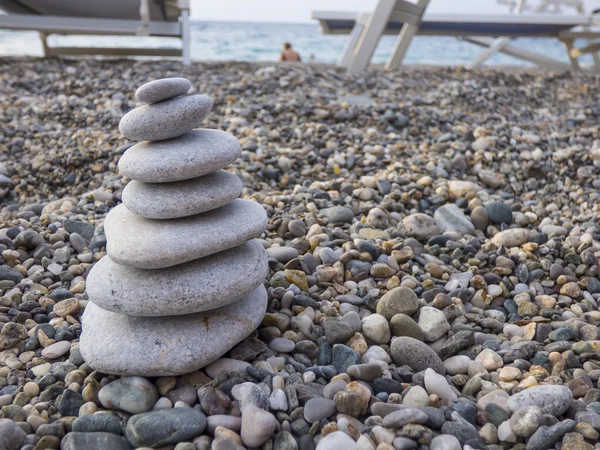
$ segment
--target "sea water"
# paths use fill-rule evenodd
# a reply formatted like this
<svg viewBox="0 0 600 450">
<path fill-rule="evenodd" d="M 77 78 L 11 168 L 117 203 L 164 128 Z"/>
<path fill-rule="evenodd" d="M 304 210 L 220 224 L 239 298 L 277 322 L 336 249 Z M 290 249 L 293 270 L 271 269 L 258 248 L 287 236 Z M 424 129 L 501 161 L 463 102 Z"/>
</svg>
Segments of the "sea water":
<svg viewBox="0 0 600 450">
<path fill-rule="evenodd" d="M 277 61 L 283 42 L 290 42 L 304 61 L 335 63 L 341 55 L 347 36 L 322 34 L 317 23 L 305 24 L 213 22 L 191 21 L 191 56 L 193 60 L 244 61 Z M 467 63 L 481 51 L 481 47 L 452 37 L 434 36 L 417 36 L 412 42 L 405 59 L 407 64 L 458 65 Z M 178 47 L 181 41 L 171 38 L 107 36 L 53 36 L 48 41 L 50 46 L 149 47 Z M 42 47 L 37 33 L 0 30 L 0 56 L 42 56 Z M 512 41 L 512 45 L 568 63 L 566 50 L 558 40 L 546 38 L 520 38 Z M 374 63 L 385 62 L 395 42 L 396 36 L 383 36 L 373 58 Z M 496 54 L 487 63 L 498 65 L 526 65 L 529 63 L 501 54 Z"/>
</svg>

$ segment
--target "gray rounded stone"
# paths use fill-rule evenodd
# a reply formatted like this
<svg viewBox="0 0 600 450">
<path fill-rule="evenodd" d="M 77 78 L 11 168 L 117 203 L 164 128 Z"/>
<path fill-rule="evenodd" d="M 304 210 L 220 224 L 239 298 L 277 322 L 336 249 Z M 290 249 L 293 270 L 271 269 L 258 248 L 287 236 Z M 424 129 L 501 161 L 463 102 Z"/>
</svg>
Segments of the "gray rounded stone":
<svg viewBox="0 0 600 450">
<path fill-rule="evenodd" d="M 437 208 L 434 214 L 434 219 L 437 226 L 442 232 L 453 231 L 457 231 L 463 234 L 475 234 L 475 228 L 472 222 L 456 204 L 447 204 Z"/>
<path fill-rule="evenodd" d="M 165 100 L 186 94 L 191 87 L 191 83 L 188 79 L 180 77 L 174 77 L 155 80 L 145 83 L 136 90 L 135 95 L 136 100 L 146 103 L 152 103 Z"/>
<path fill-rule="evenodd" d="M 413 291 L 407 287 L 401 286 L 392 289 L 382 296 L 382 297 L 377 304 L 377 313 L 382 315 L 389 320 L 396 314 L 400 314 L 413 315 L 419 308 L 419 299 Z"/>
<path fill-rule="evenodd" d="M 184 441 L 191 441 L 203 432 L 207 424 L 206 416 L 196 409 L 190 408 L 175 408 L 145 413 L 132 416 L 128 421 L 126 428 L 126 436 L 129 442 L 136 447 L 150 447 L 157 448 Z"/>
<path fill-rule="evenodd" d="M 330 223 L 338 223 L 342 222 L 347 223 L 351 223 L 354 217 L 352 209 L 346 207 L 340 206 L 334 206 L 320 210 L 320 213 L 326 217 Z"/>
<path fill-rule="evenodd" d="M 439 230 L 433 218 L 423 213 L 415 213 L 409 215 L 403 219 L 402 224 L 407 235 L 414 237 L 417 239 L 425 240 L 430 238 L 439 234 Z"/>
<path fill-rule="evenodd" d="M 292 247 L 286 247 L 272 246 L 267 249 L 267 254 L 270 258 L 274 258 L 281 262 L 286 263 L 297 257 L 299 254 L 298 250 Z"/>
<path fill-rule="evenodd" d="M 158 393 L 153 384 L 143 377 L 134 376 L 130 377 L 124 377 L 109 383 L 100 389 L 98 396 L 101 403 L 105 408 L 114 409 L 119 409 L 133 414 L 137 414 L 150 411 L 158 400 Z"/>
<path fill-rule="evenodd" d="M 133 180 L 151 183 L 164 183 L 196 178 L 219 170 L 234 162 L 241 154 L 241 145 L 234 135 L 218 130 L 206 129 L 196 129 L 178 138 L 155 142 L 141 142 L 128 149 L 119 160 L 118 167 L 121 174 Z"/>
<path fill-rule="evenodd" d="M 0 418 L 0 436 L 5 437 L 6 439 L 5 446 L 1 447 L 9 450 L 18 450 L 22 445 L 26 438 L 26 434 L 13 420 L 6 418 Z M 2 443 L 0 440 L 0 444 Z"/>
<path fill-rule="evenodd" d="M 119 265 L 106 256 L 94 265 L 86 280 L 86 290 L 89 298 L 98 306 L 109 311 L 135 316 L 167 316 L 193 313 L 213 309 L 230 304 L 248 295 L 262 283 L 268 274 L 267 256 L 263 247 L 257 240 L 251 240 L 237 247 L 187 263 L 162 269 L 147 270 Z"/>
<path fill-rule="evenodd" d="M 258 237 L 265 229 L 268 222 L 266 213 L 262 206 L 255 202 L 237 199 L 225 206 L 199 215 L 178 219 L 158 220 L 146 219 L 131 212 L 123 205 L 116 206 L 106 217 L 104 224 L 107 241 L 107 251 L 112 260 L 119 264 L 146 269 L 155 269 L 173 266 L 197 259 L 235 247 L 250 239 Z"/>
<path fill-rule="evenodd" d="M 16 284 L 23 280 L 23 275 L 17 270 L 7 265 L 2 265 L 0 268 L 0 280 L 4 281 L 5 280 L 14 282 Z"/>
<path fill-rule="evenodd" d="M 422 411 L 416 408 L 410 408 L 401 409 L 393 412 L 385 416 L 383 424 L 386 428 L 399 428 L 409 423 L 416 424 L 425 424 L 428 420 L 428 416 Z"/>
<path fill-rule="evenodd" d="M 89 450 L 104 450 L 108 449 L 115 450 L 130 450 L 131 447 L 125 438 L 122 437 L 115 434 L 104 432 L 94 432 L 90 433 L 78 432 L 72 432 L 65 435 L 61 442 L 60 447 L 61 450 L 80 450 L 84 449 Z"/>
<path fill-rule="evenodd" d="M 411 337 L 420 341 L 425 341 L 425 335 L 421 329 L 415 321 L 410 317 L 408 315 L 399 313 L 393 316 L 390 321 L 390 326 L 391 332 L 393 336 L 402 336 Z"/>
<path fill-rule="evenodd" d="M 446 334 L 450 330 L 450 326 L 447 321 L 446 317 L 443 312 L 435 308 L 429 306 L 425 306 L 420 309 L 418 324 L 425 336 L 425 341 L 430 342 L 436 341 Z"/>
<path fill-rule="evenodd" d="M 263 409 L 253 406 L 251 406 L 242 411 L 242 422 L 240 436 L 245 446 L 253 448 L 255 447 L 259 447 L 267 441 L 273 434 L 278 425 L 279 425 L 277 419 L 269 412 Z"/>
<path fill-rule="evenodd" d="M 446 373 L 442 362 L 439 356 L 426 344 L 416 339 L 409 337 L 397 337 L 392 340 L 390 348 L 393 361 L 397 366 L 407 365 L 417 372 L 430 368 L 443 375 Z"/>
<path fill-rule="evenodd" d="M 528 437 L 532 435 L 540 426 L 544 421 L 542 410 L 537 406 L 529 406 L 518 409 L 510 418 L 510 427 L 517 436 Z"/>
<path fill-rule="evenodd" d="M 318 422 L 331 416 L 335 414 L 336 410 L 336 406 L 333 400 L 326 398 L 310 398 L 306 403 L 304 407 L 304 417 L 306 421 L 310 424 Z"/>
<path fill-rule="evenodd" d="M 119 129 L 123 136 L 129 139 L 139 141 L 156 141 L 170 139 L 183 135 L 198 127 L 212 108 L 213 102 L 207 95 L 192 95 L 174 98 L 156 103 L 148 104 L 135 108 L 123 116 L 119 124 Z"/>
<path fill-rule="evenodd" d="M 216 209 L 229 203 L 239 196 L 243 186 L 241 181 L 236 174 L 221 170 L 198 178 L 170 183 L 146 183 L 133 180 L 124 188 L 122 195 L 123 204 L 131 211 L 141 216 L 152 219 L 166 219 L 186 217 Z"/>
<path fill-rule="evenodd" d="M 351 450 L 355 450 L 358 448 L 355 440 L 347 434 L 341 431 L 335 431 L 328 434 L 318 442 L 317 450 L 340 450 L 344 449 Z"/>
<path fill-rule="evenodd" d="M 222 414 L 215 414 L 207 417 L 207 426 L 206 430 L 209 434 L 214 435 L 215 429 L 219 426 L 221 426 L 237 433 L 239 433 L 241 426 L 241 418 L 239 417 Z"/>
<path fill-rule="evenodd" d="M 351 376 L 360 380 L 367 381 L 372 381 L 376 379 L 381 376 L 382 372 L 381 366 L 377 363 L 373 362 L 373 363 L 358 364 L 348 367 L 346 373 Z"/>
<path fill-rule="evenodd" d="M 292 352 L 295 348 L 295 344 L 292 340 L 285 338 L 274 338 L 269 344 L 269 348 L 274 351 L 282 353 L 287 353 Z"/>
<path fill-rule="evenodd" d="M 155 317 L 134 317 L 118 314 L 101 309 L 92 302 L 88 303 L 82 319 L 82 333 L 79 347 L 85 360 L 90 366 L 103 373 L 122 375 L 161 376 L 176 376 L 195 371 L 213 362 L 253 332 L 263 319 L 267 304 L 267 293 L 264 286 L 260 286 L 247 297 L 233 304 L 207 312 L 179 316 Z"/>
<path fill-rule="evenodd" d="M 122 427 L 118 416 L 115 414 L 103 412 L 99 412 L 78 417 L 73 421 L 72 430 L 76 432 L 107 432 L 119 435 L 122 434 Z"/>
<path fill-rule="evenodd" d="M 491 202 L 485 206 L 489 219 L 492 223 L 499 224 L 503 223 L 510 224 L 512 221 L 513 216 L 512 209 L 510 206 L 503 202 Z"/>
<path fill-rule="evenodd" d="M 542 414 L 550 414 L 556 416 L 560 416 L 568 409 L 573 397 L 571 391 L 568 387 L 560 385 L 537 385 L 524 390 L 510 397 L 507 404 L 509 410 L 512 414 L 524 407 L 531 406 L 537 406 L 541 408 Z"/>
</svg>

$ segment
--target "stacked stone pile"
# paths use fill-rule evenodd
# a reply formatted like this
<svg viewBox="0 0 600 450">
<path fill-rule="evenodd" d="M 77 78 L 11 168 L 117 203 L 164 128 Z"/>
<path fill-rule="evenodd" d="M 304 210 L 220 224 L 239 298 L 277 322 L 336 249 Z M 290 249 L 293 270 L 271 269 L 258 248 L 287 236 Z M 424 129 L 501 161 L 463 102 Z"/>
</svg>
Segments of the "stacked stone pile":
<svg viewBox="0 0 600 450">
<path fill-rule="evenodd" d="M 196 129 L 212 108 L 212 100 L 204 95 L 185 95 L 192 85 L 185 78 L 168 78 L 147 83 L 136 90 L 136 100 L 147 103 L 125 114 L 120 123 L 120 131 L 126 138 L 142 141 L 127 150 L 119 162 L 120 172 L 132 180 L 123 191 L 123 202 L 108 214 L 105 221 L 108 255 L 98 262 L 87 278 L 87 291 L 90 301 L 84 316 L 80 348 L 87 363 L 106 374 L 161 376 L 182 374 L 196 370 L 216 359 L 250 334 L 260 323 L 266 310 L 267 294 L 262 284 L 268 273 L 267 256 L 261 244 L 255 240 L 266 228 L 267 218 L 264 209 L 256 203 L 239 199 L 243 184 L 235 174 L 222 170 L 241 154 L 241 146 L 232 135 L 218 130 Z"/>
</svg>

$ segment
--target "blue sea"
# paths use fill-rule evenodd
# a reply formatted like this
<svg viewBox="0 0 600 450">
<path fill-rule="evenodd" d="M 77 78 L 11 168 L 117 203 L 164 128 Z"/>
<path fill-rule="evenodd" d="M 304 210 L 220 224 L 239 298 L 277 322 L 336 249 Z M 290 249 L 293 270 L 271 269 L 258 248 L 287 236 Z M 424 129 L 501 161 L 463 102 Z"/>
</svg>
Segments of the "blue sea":
<svg viewBox="0 0 600 450">
<path fill-rule="evenodd" d="M 318 24 L 299 24 L 232 22 L 209 22 L 193 21 L 191 27 L 191 55 L 193 60 L 202 61 L 216 60 L 221 61 L 235 60 L 240 61 L 277 61 L 283 42 L 290 41 L 305 61 L 335 63 L 340 56 L 347 36 L 329 36 L 321 34 Z M 481 47 L 451 37 L 419 36 L 414 39 L 404 62 L 410 64 L 428 64 L 445 66 L 465 64 L 481 51 Z M 70 36 L 54 36 L 49 37 L 49 46 L 129 46 L 142 47 L 147 46 L 176 47 L 180 44 L 177 39 L 148 37 Z M 37 33 L 0 30 L 0 56 L 42 56 L 42 48 Z M 555 39 L 533 38 L 522 38 L 512 41 L 515 45 L 568 63 L 566 52 L 562 44 Z M 394 36 L 383 36 L 374 56 L 374 62 L 379 63 L 385 62 L 395 41 Z M 498 54 L 489 60 L 487 64 L 498 65 L 527 65 L 527 63 L 505 55 Z"/>
</svg>

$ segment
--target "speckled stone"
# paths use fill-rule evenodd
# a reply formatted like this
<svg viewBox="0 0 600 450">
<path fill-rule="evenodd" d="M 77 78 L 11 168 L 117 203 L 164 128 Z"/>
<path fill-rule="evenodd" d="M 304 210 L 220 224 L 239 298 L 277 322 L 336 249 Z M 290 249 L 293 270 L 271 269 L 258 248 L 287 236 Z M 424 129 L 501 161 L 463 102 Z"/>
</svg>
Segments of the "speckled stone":
<svg viewBox="0 0 600 450">
<path fill-rule="evenodd" d="M 278 425 L 277 419 L 269 412 L 263 409 L 254 406 L 250 406 L 242 412 L 242 419 L 240 436 L 245 446 L 254 448 L 260 446 L 269 439 Z"/>
<path fill-rule="evenodd" d="M 323 439 L 320 440 L 315 450 L 357 450 L 358 448 L 356 442 L 349 436 L 343 432 L 339 431 L 335 431 L 326 435 Z"/>
<path fill-rule="evenodd" d="M 418 325 L 412 318 L 405 314 L 395 314 L 390 321 L 390 326 L 391 332 L 393 336 L 404 336 L 411 337 L 420 341 L 424 341 L 425 337 L 424 333 Z"/>
<path fill-rule="evenodd" d="M 541 385 L 531 387 L 510 397 L 507 404 L 509 411 L 513 413 L 522 408 L 528 406 L 539 406 L 544 414 L 551 414 L 555 416 L 559 416 L 567 410 L 573 397 L 571 392 L 568 387 L 559 385 Z"/>
<path fill-rule="evenodd" d="M 389 320 L 396 314 L 400 314 L 413 315 L 419 308 L 419 299 L 413 291 L 406 287 L 402 286 L 392 289 L 385 294 L 384 294 L 377 304 L 377 313 L 382 315 Z"/>
<path fill-rule="evenodd" d="M 122 375 L 161 376 L 175 376 L 195 371 L 214 361 L 251 333 L 262 321 L 267 305 L 267 295 L 265 287 L 261 286 L 245 298 L 235 303 L 212 311 L 181 316 L 161 317 L 132 317 L 103 310 L 90 302 L 87 307 L 82 319 L 82 333 L 79 348 L 86 362 L 92 367 L 104 373 Z"/>
<path fill-rule="evenodd" d="M 251 240 L 237 247 L 184 264 L 162 269 L 145 270 L 119 265 L 106 256 L 94 265 L 87 278 L 86 287 L 88 297 L 98 306 L 109 311 L 136 316 L 161 316 L 187 314 L 213 309 L 230 304 L 249 294 L 261 284 L 268 274 L 267 256 L 263 247 L 257 240 Z"/>
<path fill-rule="evenodd" d="M 145 219 L 132 213 L 123 205 L 116 206 L 107 216 L 104 223 L 107 240 L 107 251 L 112 260 L 119 264 L 146 269 L 155 269 L 172 266 L 203 257 L 237 246 L 250 239 L 260 236 L 267 226 L 267 215 L 262 206 L 255 202 L 237 199 L 225 206 L 203 214 L 180 219 L 160 220 Z"/>
<path fill-rule="evenodd" d="M 135 108 L 123 116 L 119 124 L 119 129 L 123 136 L 129 139 L 139 141 L 157 141 L 175 138 L 189 132 L 200 125 L 212 108 L 213 102 L 207 95 L 192 95 L 174 98 L 156 103 L 148 104 Z"/>
<path fill-rule="evenodd" d="M 236 174 L 221 170 L 201 177 L 172 183 L 148 183 L 132 181 L 124 188 L 122 195 L 122 201 L 129 210 L 141 216 L 152 219 L 167 219 L 191 216 L 218 208 L 229 203 L 239 196 L 242 190 L 242 182 Z"/>
<path fill-rule="evenodd" d="M 453 231 L 457 231 L 463 234 L 475 234 L 475 229 L 472 223 L 460 208 L 455 204 L 447 204 L 437 208 L 434 214 L 434 219 L 437 226 L 442 232 Z"/>
<path fill-rule="evenodd" d="M 184 441 L 191 441 L 194 437 L 198 436 L 202 433 L 206 426 L 207 421 L 205 415 L 193 408 L 174 408 L 134 415 L 128 420 L 126 431 L 127 440 L 136 448 L 143 447 L 151 447 L 155 448 L 162 447 Z"/>
<path fill-rule="evenodd" d="M 414 371 L 421 371 L 430 368 L 441 374 L 445 374 L 445 370 L 441 360 L 434 350 L 424 343 L 411 337 L 397 337 L 392 340 L 391 347 L 391 354 L 395 364 L 399 366 L 406 365 L 410 366 Z"/>
<path fill-rule="evenodd" d="M 19 449 L 26 438 L 26 434 L 13 420 L 6 418 L 0 418 L 0 437 L 4 438 L 4 443 L 0 438 L 0 445 L 8 450 L 15 450 Z"/>
<path fill-rule="evenodd" d="M 196 178 L 216 171 L 225 167 L 235 161 L 241 154 L 241 146 L 235 136 L 219 130 L 207 129 L 196 129 L 178 138 L 155 142 L 141 142 L 128 149 L 119 160 L 118 167 L 121 174 L 133 180 L 151 183 L 166 183 Z"/>
<path fill-rule="evenodd" d="M 118 450 L 129 450 L 131 447 L 125 438 L 111 433 L 103 432 L 86 433 L 80 432 L 70 432 L 61 440 L 61 450 L 78 450 L 82 449 L 93 450 L 105 449 Z"/>
<path fill-rule="evenodd" d="M 146 103 L 152 103 L 161 101 L 186 94 L 191 87 L 191 82 L 185 78 L 179 77 L 174 77 L 172 78 L 165 78 L 151 81 L 142 85 L 136 90 L 135 95 L 136 100 Z"/>
<path fill-rule="evenodd" d="M 105 408 L 124 410 L 132 414 L 137 414 L 150 411 L 158 400 L 158 392 L 152 383 L 146 379 L 142 377 L 133 376 L 120 378 L 108 384 L 100 389 L 98 396 L 99 400 Z"/>
</svg>

